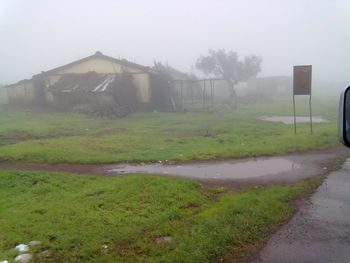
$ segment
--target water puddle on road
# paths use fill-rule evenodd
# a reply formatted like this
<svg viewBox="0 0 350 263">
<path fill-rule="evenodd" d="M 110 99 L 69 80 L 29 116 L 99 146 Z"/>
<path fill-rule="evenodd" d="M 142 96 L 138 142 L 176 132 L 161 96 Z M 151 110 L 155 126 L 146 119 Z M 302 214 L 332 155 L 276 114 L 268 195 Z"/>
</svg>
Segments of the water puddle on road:
<svg viewBox="0 0 350 263">
<path fill-rule="evenodd" d="M 285 124 L 294 124 L 294 117 L 292 116 L 263 116 L 258 119 L 260 119 L 266 121 L 277 122 L 281 122 Z M 297 116 L 296 118 L 296 122 L 299 123 L 309 123 L 310 121 L 310 117 L 302 116 Z M 322 118 L 324 117 L 314 117 L 313 115 L 312 120 L 312 122 L 315 123 L 327 123 L 328 121 L 329 120 Z"/>
<path fill-rule="evenodd" d="M 214 162 L 204 164 L 198 163 L 194 163 L 170 165 L 160 164 L 158 163 L 154 164 L 136 165 L 124 164 L 112 166 L 108 169 L 108 173 L 115 174 L 154 174 L 174 176 L 202 179 L 242 179 L 259 177 L 269 175 L 273 175 L 285 172 L 289 172 L 300 168 L 300 166 L 292 161 L 284 158 L 266 158 L 264 159 L 252 159 L 245 161 L 237 160 Z"/>
</svg>

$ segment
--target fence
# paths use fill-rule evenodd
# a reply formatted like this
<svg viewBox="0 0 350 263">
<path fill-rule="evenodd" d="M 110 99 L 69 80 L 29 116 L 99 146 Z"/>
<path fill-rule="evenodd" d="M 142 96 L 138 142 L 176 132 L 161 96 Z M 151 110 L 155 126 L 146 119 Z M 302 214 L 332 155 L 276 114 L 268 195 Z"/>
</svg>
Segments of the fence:
<svg viewBox="0 0 350 263">
<path fill-rule="evenodd" d="M 227 84 L 225 80 L 220 78 L 208 78 L 206 79 L 190 79 L 182 80 L 184 79 L 172 80 L 172 82 L 176 91 L 180 107 L 187 110 L 202 110 L 206 111 L 213 110 L 217 106 L 221 104 L 222 100 L 219 100 L 215 93 L 218 89 L 224 87 L 227 91 Z"/>
</svg>

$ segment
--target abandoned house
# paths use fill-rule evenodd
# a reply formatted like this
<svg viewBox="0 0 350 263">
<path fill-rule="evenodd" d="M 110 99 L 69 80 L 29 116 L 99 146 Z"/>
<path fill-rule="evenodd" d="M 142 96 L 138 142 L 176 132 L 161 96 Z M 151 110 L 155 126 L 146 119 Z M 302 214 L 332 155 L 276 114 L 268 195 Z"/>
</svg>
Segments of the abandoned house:
<svg viewBox="0 0 350 263">
<path fill-rule="evenodd" d="M 79 109 L 102 113 L 99 115 L 124 115 L 129 112 L 144 109 L 155 110 L 168 109 L 172 109 L 176 108 L 176 95 L 169 80 L 161 74 L 151 68 L 139 65 L 123 59 L 116 59 L 105 55 L 98 51 L 93 55 L 33 76 L 31 80 L 23 80 L 17 83 L 7 86 L 9 103 L 15 105 L 27 106 L 36 105 L 47 106 L 62 109 Z"/>
</svg>

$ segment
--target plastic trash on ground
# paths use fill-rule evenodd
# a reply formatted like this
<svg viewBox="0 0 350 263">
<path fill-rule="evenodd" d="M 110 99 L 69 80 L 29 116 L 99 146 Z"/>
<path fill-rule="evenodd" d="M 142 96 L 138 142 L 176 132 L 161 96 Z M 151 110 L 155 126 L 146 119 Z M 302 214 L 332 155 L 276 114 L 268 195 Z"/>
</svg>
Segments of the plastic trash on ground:
<svg viewBox="0 0 350 263">
<path fill-rule="evenodd" d="M 20 244 L 16 246 L 15 249 L 16 250 L 18 250 L 20 252 L 25 252 L 29 250 L 29 246 L 24 244 Z"/>
</svg>

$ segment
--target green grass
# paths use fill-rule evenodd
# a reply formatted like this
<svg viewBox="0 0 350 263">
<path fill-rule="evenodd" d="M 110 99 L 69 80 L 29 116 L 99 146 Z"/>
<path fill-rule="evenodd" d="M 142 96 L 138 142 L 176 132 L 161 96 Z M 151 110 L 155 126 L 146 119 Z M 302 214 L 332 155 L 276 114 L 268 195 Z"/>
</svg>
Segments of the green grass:
<svg viewBox="0 0 350 263">
<path fill-rule="evenodd" d="M 104 119 L 96 119 L 77 114 L 37 113 L 3 110 L 0 115 L 0 159 L 12 161 L 41 162 L 58 163 L 62 162 L 77 163 L 87 163 L 136 162 L 165 160 L 184 161 L 199 159 L 231 158 L 279 154 L 325 148 L 338 144 L 337 137 L 337 100 L 330 98 L 320 98 L 314 100 L 314 115 L 322 115 L 331 121 L 325 124 L 314 124 L 314 134 L 310 136 L 309 125 L 305 124 L 298 125 L 298 133 L 295 137 L 293 126 L 259 120 L 257 118 L 263 115 L 290 115 L 292 111 L 291 98 L 278 99 L 274 104 L 252 105 L 241 106 L 238 110 L 224 110 L 211 113 L 167 113 L 151 112 L 130 114 L 127 118 L 114 120 Z M 308 102 L 303 98 L 297 99 L 298 115 L 308 115 Z"/>
<path fill-rule="evenodd" d="M 225 257 L 237 260 L 254 251 L 261 246 L 267 234 L 290 216 L 294 210 L 291 201 L 296 197 L 311 191 L 320 181 L 310 181 L 293 185 L 256 189 L 248 189 L 235 194 L 222 193 L 218 198 L 217 193 L 225 189 L 204 190 L 194 181 L 177 178 L 156 177 L 143 175 L 119 177 L 99 177 L 40 172 L 0 171 L 0 260 L 12 260 L 17 254 L 13 248 L 20 243 L 27 243 L 32 240 L 40 240 L 42 244 L 32 247 L 30 253 L 35 254 L 35 262 L 213 262 Z M 157 244 L 156 238 L 170 236 L 172 241 Z M 39 255 L 43 250 L 49 250 L 49 254 Z"/>
<path fill-rule="evenodd" d="M 30 140 L 55 138 L 69 136 L 84 135 L 96 130 L 102 128 L 110 123 L 110 121 L 99 119 L 90 118 L 84 115 L 69 113 L 45 113 L 26 111 L 13 110 L 13 109 L 0 108 L 0 145 L 12 144 L 13 143 Z"/>
</svg>

